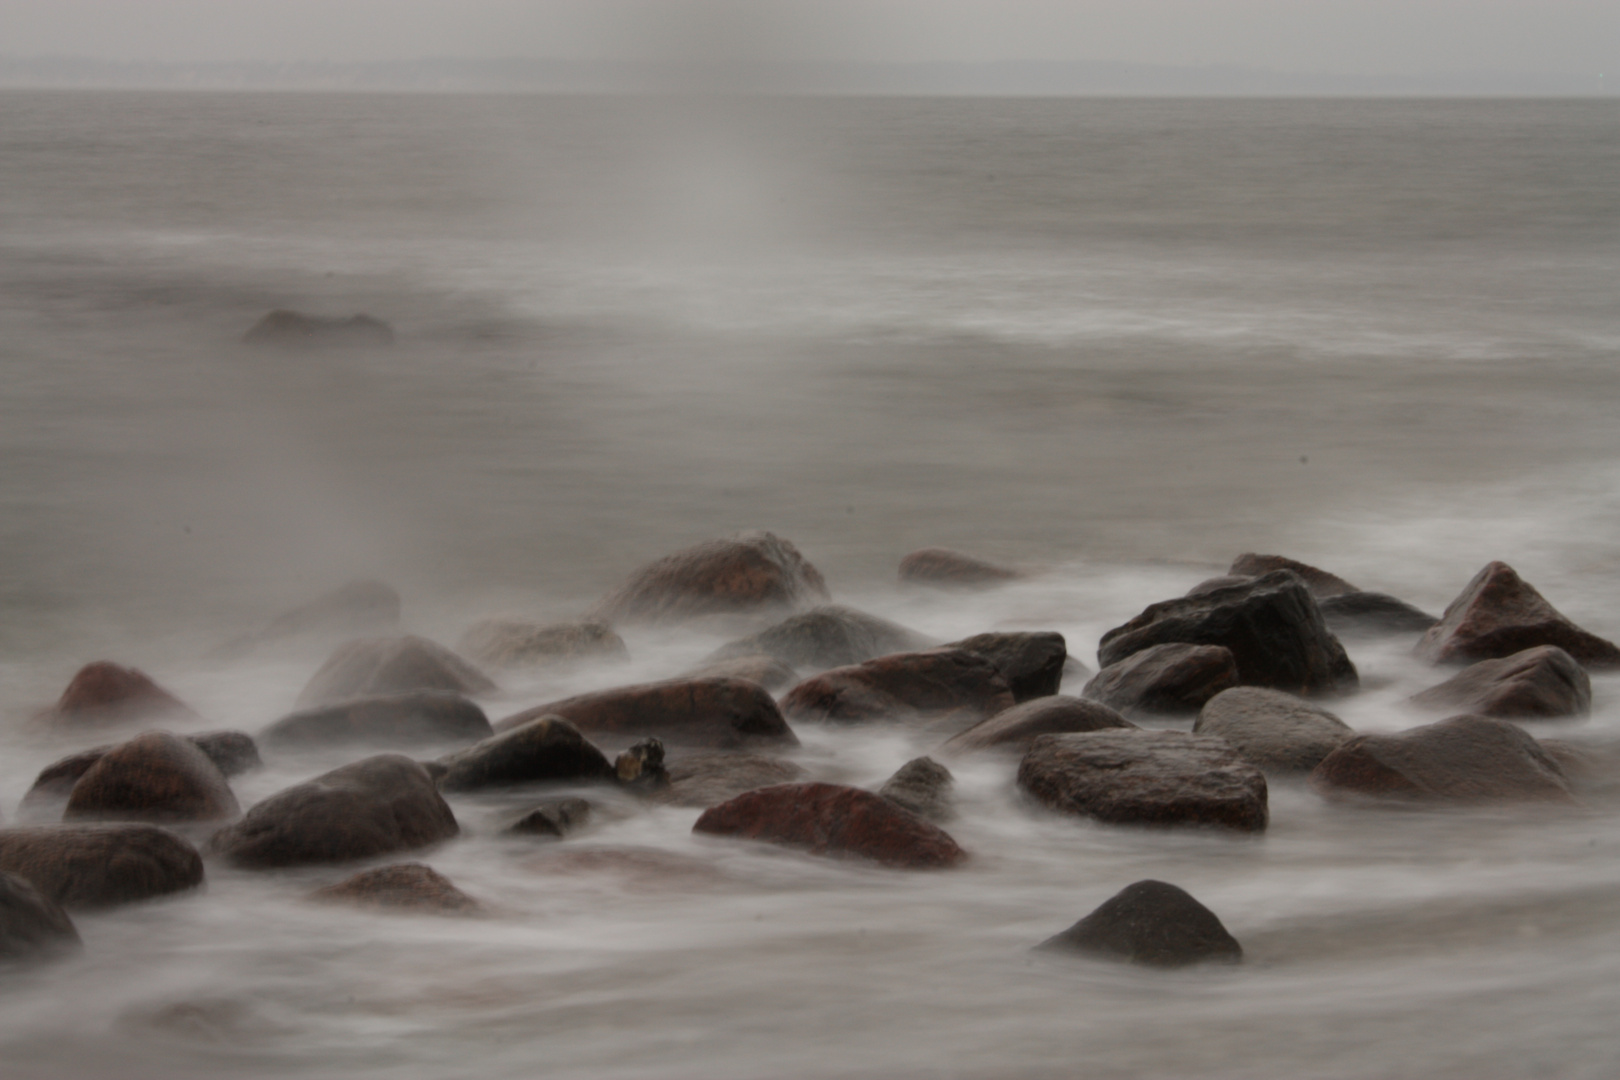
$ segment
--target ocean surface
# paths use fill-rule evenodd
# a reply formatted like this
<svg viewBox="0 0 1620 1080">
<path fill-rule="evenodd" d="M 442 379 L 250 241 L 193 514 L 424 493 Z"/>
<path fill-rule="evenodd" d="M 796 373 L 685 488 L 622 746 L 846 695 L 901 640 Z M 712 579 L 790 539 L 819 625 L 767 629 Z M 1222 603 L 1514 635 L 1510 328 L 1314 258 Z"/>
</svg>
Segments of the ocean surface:
<svg viewBox="0 0 1620 1080">
<path fill-rule="evenodd" d="M 761 527 L 793 540 L 845 602 L 945 639 L 988 629 L 1058 629 L 1089 666 L 1103 632 L 1255 551 L 1287 554 L 1438 613 L 1487 560 L 1505 560 L 1581 626 L 1620 638 L 1620 121 L 1615 101 L 684 99 L 0 92 L 0 810 L 7 823 L 41 767 L 103 738 L 46 734 L 29 720 L 90 659 L 139 665 L 217 726 L 257 731 L 286 712 L 325 652 L 269 649 L 221 662 L 215 647 L 347 579 L 378 576 L 400 589 L 407 628 L 448 644 L 482 616 L 574 617 L 642 562 L 711 536 Z M 301 897 L 345 870 L 251 873 L 210 862 L 203 892 L 79 917 L 83 954 L 50 967 L 0 973 L 0 1073 L 17 1078 L 1215 1077 L 1609 1078 L 1620 1050 L 1620 807 L 1597 798 L 1570 812 L 1365 810 L 1326 803 L 1301 782 L 1272 783 L 1270 829 L 1257 839 L 1109 827 L 1040 813 L 1018 797 L 1006 760 L 955 760 L 963 869 L 916 875 L 692 836 L 696 811 L 610 800 L 589 830 L 548 849 L 494 836 L 533 793 L 452 799 L 464 836 L 422 857 L 490 908 L 482 919 L 388 916 L 313 906 Z M 1240 968 L 1163 973 L 1029 953 L 1133 880 L 1173 880 L 1213 909 L 1247 951 Z M 657 635 L 627 627 L 630 664 L 499 675 L 492 718 L 573 692 L 680 673 L 725 640 L 713 627 Z M 1401 702 L 1439 679 L 1398 641 L 1348 643 L 1366 689 L 1331 706 L 1358 730 L 1395 730 L 1428 721 Z M 801 761 L 816 777 L 873 786 L 938 736 L 881 727 L 801 731 Z M 243 347 L 246 328 L 281 307 L 387 320 L 394 348 L 287 352 Z M 1023 584 L 967 596 L 903 590 L 895 577 L 903 553 L 939 544 L 1035 570 Z M 1534 733 L 1594 743 L 1620 738 L 1620 679 L 1599 675 L 1590 719 L 1536 724 Z M 244 806 L 356 755 L 277 758 L 233 784 Z"/>
</svg>

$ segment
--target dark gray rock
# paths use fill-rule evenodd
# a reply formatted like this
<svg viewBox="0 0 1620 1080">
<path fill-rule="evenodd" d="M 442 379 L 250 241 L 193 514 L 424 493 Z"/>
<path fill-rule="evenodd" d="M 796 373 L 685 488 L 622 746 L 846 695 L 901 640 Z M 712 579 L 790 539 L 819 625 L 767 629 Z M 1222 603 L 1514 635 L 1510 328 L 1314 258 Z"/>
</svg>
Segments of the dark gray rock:
<svg viewBox="0 0 1620 1080">
<path fill-rule="evenodd" d="M 458 693 L 474 696 L 494 692 L 497 686 L 470 663 L 436 643 L 416 636 L 359 639 L 340 646 L 310 680 L 298 697 L 298 704 L 305 707 L 335 703 L 351 698 L 389 695 L 423 690 Z"/>
<path fill-rule="evenodd" d="M 589 820 L 591 811 L 590 804 L 582 799 L 570 797 L 545 801 L 533 807 L 515 822 L 502 831 L 503 835 L 560 839 L 585 825 Z"/>
<path fill-rule="evenodd" d="M 365 745 L 383 747 L 407 747 L 446 742 L 472 742 L 492 736 L 494 730 L 481 707 L 458 692 L 439 690 L 417 690 L 354 698 L 293 712 L 272 724 L 259 735 L 266 745 L 284 749 L 318 746 Z"/>
<path fill-rule="evenodd" d="M 731 678 L 688 678 L 622 687 L 582 695 L 528 709 L 495 723 L 496 732 L 506 731 L 542 716 L 562 717 L 583 732 L 619 745 L 652 735 L 668 745 L 730 749 L 769 744 L 792 746 L 799 744 L 773 697 L 757 683 Z"/>
<path fill-rule="evenodd" d="M 991 632 L 975 635 L 941 647 L 949 649 L 959 649 L 982 657 L 991 662 L 1005 678 L 1016 703 L 1057 694 L 1061 687 L 1067 660 L 1066 643 L 1062 634 L 1054 632 Z"/>
<path fill-rule="evenodd" d="M 1558 762 L 1529 735 L 1510 722 L 1484 716 L 1464 715 L 1394 734 L 1359 735 L 1341 745 L 1311 773 L 1311 783 L 1325 795 L 1426 802 L 1573 802 L 1567 778 Z"/>
<path fill-rule="evenodd" d="M 1255 578 L 1280 570 L 1290 571 L 1298 576 L 1317 599 L 1358 592 L 1357 588 L 1341 578 L 1315 567 L 1283 556 L 1246 553 L 1236 558 L 1228 571 L 1228 576 Z"/>
<path fill-rule="evenodd" d="M 221 730 L 195 734 L 183 737 L 195 745 L 212 761 L 222 774 L 228 778 L 262 767 L 262 763 L 255 740 L 243 731 Z"/>
<path fill-rule="evenodd" d="M 12 873 L 0 872 L 0 965 L 49 959 L 80 948 L 81 940 L 71 920 L 60 906 L 44 895 L 30 882 Z"/>
<path fill-rule="evenodd" d="M 698 751 L 685 753 L 668 761 L 666 767 L 671 784 L 657 794 L 660 801 L 687 807 L 709 807 L 726 801 L 746 791 L 798 781 L 805 773 L 801 767 L 786 759 L 745 752 Z"/>
<path fill-rule="evenodd" d="M 938 822 L 949 820 L 954 814 L 952 795 L 955 780 L 949 770 L 925 755 L 907 762 L 883 784 L 878 793 L 909 811 L 927 819 Z"/>
<path fill-rule="evenodd" d="M 1413 696 L 1411 702 L 1424 707 L 1514 719 L 1554 718 L 1587 715 L 1591 706 L 1591 684 L 1589 675 L 1568 653 L 1554 645 L 1534 647 L 1501 659 L 1480 661 L 1462 670 L 1447 681 Z"/>
<path fill-rule="evenodd" d="M 1178 967 L 1205 962 L 1237 963 L 1242 959 L 1242 947 L 1226 930 L 1216 915 L 1178 886 L 1146 879 L 1130 885 L 1073 926 L 1037 947 L 1043 950 L 1075 953 L 1157 967 Z"/>
<path fill-rule="evenodd" d="M 628 662 L 629 654 L 623 639 L 606 623 L 595 621 L 549 624 L 514 618 L 493 618 L 484 620 L 469 628 L 458 643 L 458 652 L 480 663 L 499 668 L 550 666 L 587 661 Z"/>
<path fill-rule="evenodd" d="M 614 779 L 614 769 L 602 752 L 583 737 L 576 727 L 559 717 L 544 716 L 493 736 L 455 754 L 439 759 L 447 770 L 439 780 L 441 790 L 453 792 L 536 782 L 608 782 Z"/>
<path fill-rule="evenodd" d="M 760 654 L 768 655 L 795 669 L 815 671 L 858 664 L 891 653 L 914 651 L 930 647 L 935 643 L 924 635 L 883 619 L 841 605 L 823 605 L 792 616 L 757 634 L 731 642 L 717 650 L 706 662 L 711 663 Z"/>
<path fill-rule="evenodd" d="M 1194 733 L 1222 737 L 1246 759 L 1268 772 L 1308 772 L 1356 733 L 1331 712 L 1280 691 L 1259 687 L 1236 687 L 1222 692 L 1205 705 L 1194 725 Z"/>
<path fill-rule="evenodd" d="M 1425 632 L 1438 622 L 1436 618 L 1391 595 L 1374 592 L 1353 592 L 1318 599 L 1318 606 L 1329 629 L 1339 636 L 1373 637 Z"/>
<path fill-rule="evenodd" d="M 1127 716 L 1146 715 L 1179 715 L 1197 712 L 1210 698 L 1239 683 L 1239 673 L 1231 651 L 1222 646 L 1168 643 L 1141 650 L 1103 669 L 1084 686 L 1081 696 L 1107 704 Z"/>
<path fill-rule="evenodd" d="M 197 888 L 203 881 L 203 861 L 194 846 L 177 834 L 155 825 L 140 823 L 28 826 L 0 830 L 0 870 L 25 878 L 52 901 L 67 909 L 95 909 L 144 900 Z"/>
<path fill-rule="evenodd" d="M 1100 702 L 1060 695 L 1034 699 L 1011 707 L 954 736 L 940 750 L 954 754 L 998 748 L 1025 753 L 1038 735 L 1102 730 L 1111 728 L 1134 729 L 1134 725 L 1112 708 Z"/>
<path fill-rule="evenodd" d="M 641 568 L 596 607 L 594 618 L 615 625 L 634 622 L 668 624 L 716 614 L 801 609 L 830 599 L 823 577 L 790 542 L 768 532 L 754 531 L 723 539 L 711 540 L 673 554 Z"/>
<path fill-rule="evenodd" d="M 832 669 L 801 682 L 782 699 L 781 708 L 792 721 L 853 723 L 890 719 L 904 719 L 957 712 L 976 719 L 989 716 L 1013 705 L 1015 700 L 1001 671 L 983 656 L 958 649 L 945 648 L 922 652 L 893 654 L 850 667 Z"/>
<path fill-rule="evenodd" d="M 1432 663 L 1464 663 L 1503 658 L 1536 646 L 1551 645 L 1560 647 L 1582 665 L 1595 669 L 1620 668 L 1620 647 L 1580 628 L 1559 612 L 1507 564 L 1494 561 L 1482 569 L 1446 609 L 1440 622 L 1429 629 L 1414 649 L 1416 655 Z"/>
<path fill-rule="evenodd" d="M 909 553 L 901 559 L 898 570 L 899 578 L 903 583 L 941 588 L 975 589 L 1004 584 L 1021 579 L 1024 575 L 1017 570 L 985 561 L 958 551 L 944 548 L 926 548 Z"/>
</svg>

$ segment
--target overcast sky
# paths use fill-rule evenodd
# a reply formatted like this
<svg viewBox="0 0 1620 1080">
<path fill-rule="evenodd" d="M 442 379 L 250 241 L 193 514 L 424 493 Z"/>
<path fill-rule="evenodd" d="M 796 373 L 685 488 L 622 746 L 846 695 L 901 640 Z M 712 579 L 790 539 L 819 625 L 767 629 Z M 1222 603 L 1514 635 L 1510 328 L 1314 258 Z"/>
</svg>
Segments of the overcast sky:
<svg viewBox="0 0 1620 1080">
<path fill-rule="evenodd" d="M 873 61 L 1091 60 L 1164 65 L 1233 65 L 1296 72 L 1417 75 L 1481 70 L 1590 76 L 1610 71 L 1620 47 L 1620 0 L 995 0 L 354 0 L 0 0 L 0 54 L 11 57 L 54 55 L 165 62 L 320 60 L 367 61 L 445 57 L 599 58 L 668 55 L 767 59 L 786 56 Z"/>
</svg>

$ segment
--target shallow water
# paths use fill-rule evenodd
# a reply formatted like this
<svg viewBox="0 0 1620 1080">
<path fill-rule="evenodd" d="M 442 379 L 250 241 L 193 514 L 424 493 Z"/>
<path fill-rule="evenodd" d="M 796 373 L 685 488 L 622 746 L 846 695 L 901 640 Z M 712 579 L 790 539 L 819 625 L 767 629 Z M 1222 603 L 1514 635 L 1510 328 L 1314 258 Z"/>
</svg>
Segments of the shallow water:
<svg viewBox="0 0 1620 1080">
<path fill-rule="evenodd" d="M 575 614 L 640 562 L 712 534 L 764 526 L 792 539 L 826 574 L 836 598 L 947 639 L 990 628 L 1059 629 L 1087 664 L 1103 631 L 1255 550 L 1285 552 L 1437 613 L 1487 559 L 1506 559 L 1582 626 L 1620 637 L 1620 444 L 1613 368 L 1620 345 L 1620 109 L 1609 103 L 874 101 L 652 103 L 579 99 L 6 93 L 0 97 L 0 669 L 0 803 L 7 820 L 41 766 L 100 738 L 52 738 L 26 722 L 87 659 L 143 666 L 215 726 L 258 730 L 286 711 L 323 656 L 315 646 L 207 661 L 213 647 L 352 575 L 382 576 L 402 591 L 408 628 L 449 643 L 480 616 Z M 1043 815 L 1016 797 L 1009 760 L 954 761 L 961 807 L 949 830 L 974 857 L 952 873 L 906 874 L 692 836 L 696 812 L 609 800 L 586 833 L 547 847 L 494 836 L 534 793 L 452 799 L 465 835 L 424 858 L 491 909 L 484 919 L 381 916 L 308 905 L 302 895 L 341 872 L 245 873 L 211 862 L 202 894 L 78 917 L 85 952 L 59 966 L 0 976 L 0 1055 L 10 1076 L 823 1076 L 1596 1077 L 1613 1071 L 1620 880 L 1615 806 L 1600 800 L 1568 812 L 1347 810 L 1285 780 L 1272 784 L 1270 829 L 1258 839 L 1112 828 Z M 1216 911 L 1247 951 L 1242 968 L 1169 974 L 1035 956 L 1027 950 L 1143 876 L 1176 881 Z M 630 665 L 501 677 L 493 717 L 572 692 L 682 671 L 724 640 L 703 631 L 629 632 Z M 237 346 L 244 328 L 272 306 L 385 317 L 401 343 L 375 352 L 266 353 Z M 806 730 L 798 759 L 817 777 L 873 786 L 939 738 L 912 729 Z M 1399 702 L 1437 679 L 1397 643 L 1348 642 L 1367 689 L 1332 707 L 1357 729 L 1394 730 L 1427 720 Z M 900 554 L 940 543 L 1043 570 L 1027 584 L 971 596 L 907 593 L 893 581 Z M 354 755 L 283 756 L 233 784 L 244 806 Z M 1534 731 L 1600 741 L 1620 731 L 1616 678 L 1597 677 L 1593 717 Z"/>
</svg>

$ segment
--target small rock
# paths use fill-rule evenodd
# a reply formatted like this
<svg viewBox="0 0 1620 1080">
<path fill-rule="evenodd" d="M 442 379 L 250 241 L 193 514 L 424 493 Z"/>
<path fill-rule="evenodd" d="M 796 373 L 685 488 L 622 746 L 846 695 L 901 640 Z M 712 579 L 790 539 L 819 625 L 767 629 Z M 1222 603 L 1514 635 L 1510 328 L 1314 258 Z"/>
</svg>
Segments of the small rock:
<svg viewBox="0 0 1620 1080">
<path fill-rule="evenodd" d="M 1103 669 L 1082 689 L 1082 696 L 1104 703 L 1126 715 L 1178 715 L 1197 712 L 1207 701 L 1224 690 L 1238 685 L 1239 675 L 1232 653 L 1223 646 L 1168 643 L 1141 650 Z"/>
<path fill-rule="evenodd" d="M 322 902 L 338 902 L 373 908 L 403 911 L 467 914 L 477 911 L 480 905 L 446 878 L 423 863 L 401 863 L 363 871 L 335 884 L 317 890 L 311 894 L 311 899 Z"/>
<path fill-rule="evenodd" d="M 793 668 L 814 671 L 859 664 L 883 655 L 928 648 L 935 644 L 925 636 L 889 621 L 841 605 L 824 605 L 792 616 L 761 632 L 725 645 L 710 657 L 710 663 L 760 654 L 768 655 Z"/>
<path fill-rule="evenodd" d="M 197 850 L 181 836 L 159 826 L 142 823 L 30 826 L 0 829 L 0 869 L 26 879 L 52 901 L 70 910 L 103 908 L 188 890 L 203 883 L 203 862 Z"/>
<path fill-rule="evenodd" d="M 81 940 L 71 920 L 58 904 L 45 896 L 29 881 L 12 873 L 0 872 L 0 963 L 10 964 L 51 958 L 80 948 Z"/>
<path fill-rule="evenodd" d="M 1016 703 L 1058 694 L 1065 673 L 1067 661 L 1066 643 L 1062 634 L 1054 632 L 988 632 L 941 646 L 947 649 L 958 649 L 980 656 L 993 664 L 1006 680 Z"/>
<path fill-rule="evenodd" d="M 799 683 L 782 701 L 782 710 L 791 720 L 855 722 L 912 717 L 963 710 L 984 718 L 1015 704 L 1005 678 L 993 664 L 977 654 L 949 648 L 884 656 L 860 665 L 833 669 Z"/>
<path fill-rule="evenodd" d="M 386 347 L 394 344 L 394 332 L 387 323 L 363 313 L 345 317 L 310 315 L 286 309 L 277 309 L 266 314 L 247 331 L 243 338 L 246 344 L 284 348 L 348 347 Z"/>
<path fill-rule="evenodd" d="M 194 720 L 197 714 L 167 691 L 156 684 L 144 672 L 105 661 L 97 661 L 86 665 L 77 672 L 56 704 L 42 717 L 53 724 L 96 725 L 156 720 L 162 718 Z"/>
<path fill-rule="evenodd" d="M 503 835 L 522 836 L 534 836 L 559 839 L 587 823 L 591 813 L 589 803 L 580 798 L 561 798 L 540 803 L 511 825 L 501 831 Z"/>
<path fill-rule="evenodd" d="M 575 781 L 602 782 L 613 780 L 614 769 L 599 749 L 586 740 L 576 727 L 558 716 L 543 716 L 498 734 L 457 753 L 440 759 L 447 771 L 437 780 L 441 790 L 455 792 L 526 783 Z"/>
<path fill-rule="evenodd" d="M 797 781 L 805 771 L 791 761 L 752 753 L 699 751 L 686 753 L 666 763 L 670 785 L 658 793 L 659 801 L 682 806 L 705 808 L 723 802 L 747 791 Z"/>
<path fill-rule="evenodd" d="M 883 784 L 878 793 L 910 812 L 936 822 L 949 820 L 954 814 L 952 802 L 953 776 L 947 768 L 926 756 L 911 760 L 904 765 Z"/>
<path fill-rule="evenodd" d="M 1356 733 L 1331 712 L 1280 691 L 1259 687 L 1237 687 L 1222 692 L 1205 705 L 1194 725 L 1194 733 L 1221 737 L 1231 744 L 1240 754 L 1264 770 L 1275 772 L 1309 771 Z"/>
<path fill-rule="evenodd" d="M 1567 780 L 1559 764 L 1529 735 L 1508 721 L 1476 715 L 1463 715 L 1391 735 L 1364 734 L 1347 741 L 1322 761 L 1311 774 L 1311 783 L 1325 795 L 1363 796 L 1413 801 L 1476 802 L 1501 801 L 1572 802 Z"/>
<path fill-rule="evenodd" d="M 797 609 L 830 599 L 822 574 L 789 542 L 768 532 L 747 532 L 731 538 L 711 540 L 673 554 L 641 568 L 598 605 L 593 617 L 611 624 L 636 622 L 670 624 L 709 614 Z"/>
<path fill-rule="evenodd" d="M 1278 570 L 1292 571 L 1303 581 L 1314 597 L 1319 599 L 1358 592 L 1357 588 L 1339 577 L 1310 565 L 1283 556 L 1246 553 L 1238 557 L 1228 570 L 1228 575 L 1235 577 L 1257 578 Z"/>
<path fill-rule="evenodd" d="M 474 660 L 492 667 L 512 668 L 573 663 L 589 660 L 621 662 L 630 660 L 624 640 L 606 623 L 595 621 L 549 624 L 510 618 L 485 619 L 469 628 L 458 643 L 458 651 Z"/>
<path fill-rule="evenodd" d="M 805 850 L 816 855 L 855 855 L 900 868 L 934 868 L 954 865 L 966 856 L 951 837 L 935 825 L 876 794 L 854 788 L 818 783 L 780 785 L 747 792 L 704 812 L 694 826 L 694 832 L 766 841 Z"/>
<path fill-rule="evenodd" d="M 215 765 L 224 776 L 231 777 L 262 767 L 262 762 L 254 739 L 243 731 L 221 730 L 183 736 L 199 748 Z"/>
<path fill-rule="evenodd" d="M 667 787 L 669 783 L 669 775 L 664 765 L 665 751 L 662 743 L 657 738 L 647 738 L 638 742 L 619 754 L 614 763 L 615 774 L 619 784 L 645 791 L 652 791 Z"/>
<path fill-rule="evenodd" d="M 1390 595 L 1374 592 L 1353 592 L 1319 599 L 1318 606 L 1329 629 L 1339 636 L 1355 635 L 1362 637 L 1387 636 L 1411 633 L 1424 633 L 1437 623 L 1438 619 Z"/>
<path fill-rule="evenodd" d="M 1620 648 L 1574 625 L 1504 562 L 1492 562 L 1482 569 L 1446 609 L 1440 622 L 1429 629 L 1415 648 L 1416 655 L 1432 663 L 1462 663 L 1504 658 L 1541 644 L 1558 646 L 1584 666 L 1605 669 L 1620 666 Z"/>
<path fill-rule="evenodd" d="M 799 673 L 773 656 L 762 654 L 754 654 L 708 662 L 687 673 L 686 677 L 694 679 L 717 678 L 734 678 L 756 683 L 772 694 L 800 682 Z"/>
<path fill-rule="evenodd" d="M 1102 703 L 1068 696 L 1055 695 L 1031 700 L 1000 712 L 950 739 L 941 749 L 952 754 L 999 748 L 1025 753 L 1037 735 L 1093 731 L 1111 728 L 1135 729 L 1134 725 L 1112 708 Z"/>
<path fill-rule="evenodd" d="M 1073 926 L 1038 946 L 1043 950 L 1069 952 L 1157 967 L 1178 967 L 1204 962 L 1236 963 L 1242 959 L 1242 948 L 1211 911 L 1178 886 L 1146 879 L 1130 885 Z"/>
<path fill-rule="evenodd" d="M 586 694 L 526 710 L 496 722 L 495 729 L 503 732 L 542 715 L 559 716 L 587 734 L 630 740 L 655 735 L 667 745 L 737 748 L 759 744 L 799 745 L 771 694 L 755 683 L 733 678 L 696 678 L 642 684 Z"/>
<path fill-rule="evenodd" d="M 1524 719 L 1586 715 L 1591 707 L 1591 681 L 1585 670 L 1564 650 L 1550 645 L 1530 648 L 1501 659 L 1481 661 L 1467 667 L 1447 681 L 1413 696 L 1410 700 L 1420 706 L 1506 718 Z"/>
<path fill-rule="evenodd" d="M 236 799 L 220 769 L 193 743 L 167 732 L 148 732 L 106 751 L 77 781 L 71 791 L 64 814 L 64 820 L 141 820 L 163 823 L 222 820 L 236 817 L 241 812 Z"/>
<path fill-rule="evenodd" d="M 458 692 L 438 690 L 419 690 L 400 693 L 358 697 L 294 712 L 270 725 L 260 735 L 266 744 L 280 748 L 351 745 L 406 747 L 434 743 L 478 741 L 493 735 L 493 729 L 482 708 Z"/>
<path fill-rule="evenodd" d="M 899 565 L 899 578 L 901 582 L 945 588 L 982 588 L 1007 583 L 1021 579 L 1024 575 L 1016 570 L 995 564 L 947 548 L 927 548 L 915 551 L 903 557 Z"/>
<path fill-rule="evenodd" d="M 297 699 L 300 707 L 334 703 L 350 698 L 389 695 L 422 690 L 458 693 L 473 696 L 495 692 L 496 686 L 473 665 L 440 645 L 416 636 L 359 639 L 340 646 L 310 680 Z"/>
</svg>

